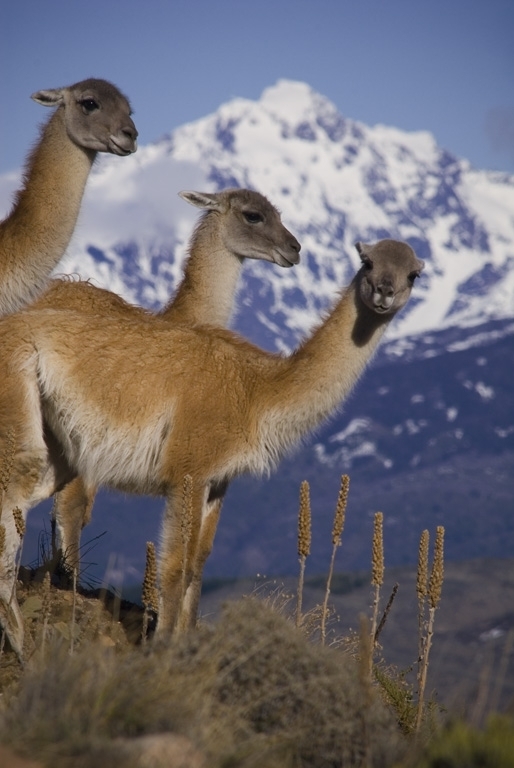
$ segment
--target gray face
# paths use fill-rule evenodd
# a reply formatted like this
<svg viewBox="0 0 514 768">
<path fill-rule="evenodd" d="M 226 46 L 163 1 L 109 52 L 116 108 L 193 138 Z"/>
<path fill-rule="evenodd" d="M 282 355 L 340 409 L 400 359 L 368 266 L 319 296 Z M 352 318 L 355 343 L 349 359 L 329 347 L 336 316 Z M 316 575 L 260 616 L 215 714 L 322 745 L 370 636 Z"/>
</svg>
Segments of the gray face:
<svg viewBox="0 0 514 768">
<path fill-rule="evenodd" d="M 358 243 L 357 246 L 363 265 L 359 273 L 359 294 L 363 302 L 372 310 L 378 314 L 390 314 L 395 313 L 405 305 L 410 295 L 415 280 L 420 274 L 424 266 L 423 262 L 417 258 L 413 250 L 406 243 L 392 240 L 383 240 L 373 245 Z"/>
<path fill-rule="evenodd" d="M 291 267 L 299 262 L 301 246 L 299 242 L 283 224 L 276 208 L 260 193 L 245 190 L 243 195 L 233 195 L 229 200 L 232 224 L 226 236 L 231 241 L 226 243 L 242 258 L 261 259 L 273 262 L 283 267 Z"/>
<path fill-rule="evenodd" d="M 89 79 L 68 87 L 40 91 L 32 95 L 33 99 L 42 105 L 63 108 L 67 133 L 71 140 L 78 145 L 90 150 L 111 153 L 123 156 L 136 152 L 138 132 L 131 117 L 131 109 L 129 101 L 115 86 L 105 80 Z"/>
<path fill-rule="evenodd" d="M 282 223 L 279 213 L 266 197 L 256 191 L 245 189 L 228 189 L 214 193 L 207 193 L 188 191 L 181 192 L 180 196 L 191 204 L 204 210 L 206 214 L 199 226 L 207 225 L 211 216 L 216 217 L 216 228 L 222 240 L 225 249 L 239 259 L 257 259 L 272 262 L 284 267 L 291 267 L 300 261 L 300 243 Z"/>
</svg>

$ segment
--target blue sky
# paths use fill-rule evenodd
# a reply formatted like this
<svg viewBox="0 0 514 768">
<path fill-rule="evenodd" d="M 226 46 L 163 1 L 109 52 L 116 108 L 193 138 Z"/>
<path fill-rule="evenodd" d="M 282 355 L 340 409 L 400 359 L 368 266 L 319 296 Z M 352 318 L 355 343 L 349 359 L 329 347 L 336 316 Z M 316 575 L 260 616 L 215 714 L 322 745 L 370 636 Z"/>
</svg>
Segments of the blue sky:
<svg viewBox="0 0 514 768">
<path fill-rule="evenodd" d="M 0 173 L 19 168 L 37 135 L 37 126 L 48 115 L 28 97 L 35 90 L 66 85 L 93 75 L 114 81 L 131 99 L 142 145 L 155 140 L 175 127 L 213 112 L 220 104 L 236 96 L 258 99 L 263 89 L 282 78 L 302 80 L 334 102 L 343 115 L 373 125 L 380 122 L 407 130 L 431 130 L 440 145 L 478 167 L 514 172 L 514 1 L 510 0 L 262 0 L 256 3 L 238 0 L 90 0 L 85 4 L 76 0 L 2 0 L 0 11 Z"/>
</svg>

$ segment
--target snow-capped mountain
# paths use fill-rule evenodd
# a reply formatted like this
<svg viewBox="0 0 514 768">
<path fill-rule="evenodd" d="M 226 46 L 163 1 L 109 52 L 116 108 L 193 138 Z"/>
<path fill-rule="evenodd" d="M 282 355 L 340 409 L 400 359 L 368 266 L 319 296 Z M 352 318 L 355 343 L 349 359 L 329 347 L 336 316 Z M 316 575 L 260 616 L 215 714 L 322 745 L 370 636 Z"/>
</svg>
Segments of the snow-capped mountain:
<svg viewBox="0 0 514 768">
<path fill-rule="evenodd" d="M 281 209 L 284 221 L 302 242 L 302 264 L 286 273 L 263 264 L 249 264 L 240 313 L 246 332 L 252 324 L 272 345 L 288 349 L 319 319 L 320 310 L 330 304 L 337 290 L 348 281 L 359 261 L 353 243 L 390 237 L 407 240 L 427 266 L 408 309 L 389 330 L 389 342 L 452 328 L 473 328 L 488 321 L 512 319 L 514 308 L 514 176 L 478 170 L 438 147 L 428 132 L 409 133 L 381 125 L 370 127 L 343 117 L 332 103 L 303 83 L 282 81 L 265 90 L 258 102 L 238 98 L 220 107 L 216 113 L 182 127 L 154 144 L 141 147 L 133 157 L 122 159 L 102 156 L 90 179 L 77 232 L 60 270 L 91 277 L 134 301 L 155 307 L 165 301 L 176 282 L 196 213 L 175 195 L 182 188 L 218 189 L 229 186 L 248 186 L 263 192 Z M 5 193 L 0 198 L 8 208 Z"/>
<path fill-rule="evenodd" d="M 408 241 L 427 265 L 407 307 L 392 324 L 375 365 L 371 366 L 342 415 L 334 418 L 266 487 L 261 480 L 238 486 L 226 504 L 231 525 L 214 554 L 213 572 L 226 573 L 222 558 L 239 550 L 238 569 L 294 567 L 295 545 L 286 559 L 279 550 L 274 558 L 258 531 L 248 554 L 236 520 L 240 505 L 258 510 L 265 502 L 270 526 L 276 525 L 271 498 L 292 490 L 304 476 L 337 478 L 344 471 L 361 481 L 361 507 L 365 488 L 380 488 L 380 508 L 399 494 L 386 489 L 394 476 L 414 493 L 416 510 L 443 509 L 437 491 L 467 474 L 459 463 L 469 456 L 480 467 L 479 456 L 514 456 L 514 405 L 511 368 L 514 345 L 514 176 L 476 169 L 438 147 L 431 133 L 408 133 L 382 125 L 370 127 L 342 116 L 332 103 L 303 83 L 280 80 L 256 101 L 234 99 L 209 116 L 182 127 L 124 159 L 103 156 L 90 177 L 79 225 L 60 271 L 77 273 L 124 295 L 129 300 L 155 308 L 164 304 L 180 277 L 181 265 L 197 213 L 176 196 L 180 189 L 214 190 L 229 186 L 247 186 L 265 193 L 282 212 L 283 221 L 302 243 L 301 264 L 288 271 L 260 262 L 246 263 L 234 326 L 266 348 L 288 351 L 307 333 L 359 266 L 354 243 L 389 237 Z M 502 492 L 495 510 L 512 506 L 513 484 L 493 460 L 487 493 Z M 288 498 L 293 513 L 281 517 L 279 543 L 295 535 L 296 498 Z M 0 176 L 0 207 L 8 208 L 7 193 L 17 180 Z M 469 511 L 472 504 L 465 490 L 451 501 Z M 409 484 L 413 476 L 423 489 L 420 498 Z M 402 510 L 395 510 L 396 519 L 406 522 Z M 324 499 L 329 481 L 318 487 Z M 269 530 L 258 512 L 261 531 Z M 251 487 L 252 501 L 241 501 Z M 246 513 L 241 529 L 248 531 Z"/>
</svg>

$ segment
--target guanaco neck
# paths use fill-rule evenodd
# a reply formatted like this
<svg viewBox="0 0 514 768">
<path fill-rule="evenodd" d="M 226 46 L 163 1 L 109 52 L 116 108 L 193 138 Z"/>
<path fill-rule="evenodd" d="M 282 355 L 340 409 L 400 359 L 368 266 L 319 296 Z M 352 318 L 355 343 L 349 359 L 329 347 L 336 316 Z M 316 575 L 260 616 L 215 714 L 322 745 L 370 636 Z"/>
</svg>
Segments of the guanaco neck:
<svg viewBox="0 0 514 768">
<path fill-rule="evenodd" d="M 193 235 L 184 269 L 184 275 L 175 295 L 160 314 L 165 319 L 190 325 L 207 324 L 223 327 L 228 327 L 233 310 L 234 299 L 244 259 L 237 256 L 227 249 L 218 230 L 216 212 L 208 212 L 199 223 Z"/>
<path fill-rule="evenodd" d="M 282 365 L 275 367 L 267 383 L 265 395 L 266 404 L 262 410 L 267 429 L 276 429 L 277 439 L 286 447 L 295 443 L 332 413 L 350 393 L 376 349 L 393 315 L 379 315 L 368 308 L 360 299 L 358 288 L 360 277 L 358 273 L 323 324 L 289 357 L 284 359 Z"/>
<path fill-rule="evenodd" d="M 73 142 L 67 134 L 64 117 L 64 107 L 59 107 L 42 130 L 41 138 L 28 160 L 24 177 L 24 186 L 17 194 L 12 212 L 0 225 L 0 283 L 2 287 L 0 298 L 0 311 L 13 311 L 29 301 L 43 288 L 50 273 L 63 256 L 73 233 L 79 212 L 86 182 L 97 152 L 83 148 Z"/>
</svg>

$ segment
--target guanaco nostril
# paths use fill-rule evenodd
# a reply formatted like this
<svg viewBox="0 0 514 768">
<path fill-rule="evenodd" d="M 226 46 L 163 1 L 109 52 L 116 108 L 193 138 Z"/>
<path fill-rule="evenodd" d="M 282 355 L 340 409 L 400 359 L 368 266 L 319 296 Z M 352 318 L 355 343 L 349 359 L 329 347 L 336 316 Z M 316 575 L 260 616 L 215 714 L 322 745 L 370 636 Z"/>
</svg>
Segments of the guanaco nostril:
<svg viewBox="0 0 514 768">
<path fill-rule="evenodd" d="M 136 140 L 138 136 L 138 132 L 134 125 L 130 126 L 127 126 L 123 128 L 122 129 L 122 133 L 132 140 Z"/>
<path fill-rule="evenodd" d="M 385 297 L 390 297 L 394 295 L 394 290 L 392 286 L 390 285 L 385 285 L 384 284 L 377 286 L 377 289 L 376 289 L 378 293 Z"/>
</svg>

